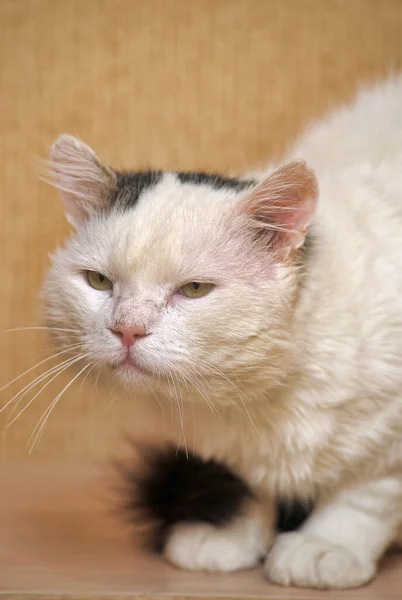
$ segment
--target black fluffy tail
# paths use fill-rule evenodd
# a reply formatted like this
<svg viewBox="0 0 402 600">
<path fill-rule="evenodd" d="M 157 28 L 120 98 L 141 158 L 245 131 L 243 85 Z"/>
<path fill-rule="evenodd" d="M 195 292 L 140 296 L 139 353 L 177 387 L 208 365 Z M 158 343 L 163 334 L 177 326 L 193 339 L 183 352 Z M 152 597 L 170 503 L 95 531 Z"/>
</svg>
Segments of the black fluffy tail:
<svg viewBox="0 0 402 600">
<path fill-rule="evenodd" d="M 124 510 L 129 519 L 135 526 L 146 525 L 148 530 L 147 541 L 154 550 L 162 551 L 171 527 L 180 522 L 205 522 L 218 526 L 227 524 L 239 514 L 247 500 L 253 498 L 253 494 L 245 482 L 224 464 L 215 460 L 206 460 L 173 447 L 155 448 L 143 446 L 139 448 L 136 468 L 124 468 L 125 486 Z M 285 531 L 296 529 L 309 514 L 311 507 L 295 502 L 279 503 L 277 525 L 278 530 Z"/>
</svg>

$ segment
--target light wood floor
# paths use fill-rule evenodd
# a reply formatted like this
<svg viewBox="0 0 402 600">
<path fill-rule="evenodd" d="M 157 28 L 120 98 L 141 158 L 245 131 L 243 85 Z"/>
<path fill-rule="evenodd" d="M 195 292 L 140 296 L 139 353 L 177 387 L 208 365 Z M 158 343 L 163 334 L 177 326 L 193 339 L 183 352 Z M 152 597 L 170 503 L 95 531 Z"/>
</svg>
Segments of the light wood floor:
<svg viewBox="0 0 402 600">
<path fill-rule="evenodd" d="M 129 531 L 112 513 L 114 502 L 110 489 L 105 484 L 107 479 L 104 468 L 85 465 L 37 463 L 33 460 L 22 463 L 8 463 L 0 468 L 0 598 L 43 598 L 49 599 L 74 598 L 116 598 L 120 596 L 153 599 L 167 596 L 182 599 L 186 597 L 273 598 L 293 598 L 316 599 L 326 597 L 332 599 L 381 600 L 402 598 L 402 555 L 387 556 L 378 579 L 368 587 L 351 592 L 315 592 L 285 589 L 269 585 L 263 578 L 260 570 L 220 576 L 182 572 L 171 567 L 158 558 L 135 550 Z"/>
</svg>

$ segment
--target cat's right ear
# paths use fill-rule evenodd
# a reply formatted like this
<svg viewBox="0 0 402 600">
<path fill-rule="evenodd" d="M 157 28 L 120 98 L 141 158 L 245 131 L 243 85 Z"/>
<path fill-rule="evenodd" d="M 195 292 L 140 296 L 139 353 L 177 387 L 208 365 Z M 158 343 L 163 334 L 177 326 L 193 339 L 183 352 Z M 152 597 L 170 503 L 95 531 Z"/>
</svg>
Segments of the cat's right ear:
<svg viewBox="0 0 402 600">
<path fill-rule="evenodd" d="M 303 161 L 294 161 L 283 166 L 266 177 L 244 198 L 236 208 L 237 212 L 245 216 L 250 230 L 256 232 L 260 241 L 280 258 L 284 259 L 303 245 L 308 227 L 315 212 L 318 199 L 318 186 L 315 174 Z"/>
<path fill-rule="evenodd" d="M 116 190 L 116 176 L 113 170 L 102 164 L 91 148 L 71 135 L 61 135 L 52 146 L 51 153 L 50 169 L 52 173 L 54 182 L 60 193 L 64 204 L 66 216 L 69 221 L 75 228 L 83 223 L 93 214 L 97 212 Z"/>
</svg>

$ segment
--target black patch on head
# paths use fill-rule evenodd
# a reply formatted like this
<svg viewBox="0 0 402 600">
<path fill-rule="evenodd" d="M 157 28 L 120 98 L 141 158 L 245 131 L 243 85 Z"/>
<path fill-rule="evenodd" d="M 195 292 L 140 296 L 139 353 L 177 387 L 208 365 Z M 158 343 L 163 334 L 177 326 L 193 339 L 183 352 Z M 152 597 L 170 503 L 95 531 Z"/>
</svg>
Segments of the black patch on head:
<svg viewBox="0 0 402 600">
<path fill-rule="evenodd" d="M 179 522 L 205 522 L 217 526 L 226 525 L 240 514 L 246 501 L 253 498 L 253 494 L 245 482 L 223 463 L 212 459 L 204 460 L 198 456 L 188 455 L 181 449 L 177 450 L 171 446 L 161 448 L 137 447 L 138 455 L 138 464 L 136 468 L 124 468 L 125 483 L 124 510 L 130 522 L 136 526 L 143 525 L 148 526 L 148 537 L 146 541 L 154 551 L 162 551 L 168 537 L 170 528 Z M 312 503 L 290 502 L 279 502 L 277 511 L 276 530 L 282 532 L 297 529 L 312 511 Z"/>
<path fill-rule="evenodd" d="M 279 532 L 288 532 L 296 530 L 301 526 L 311 513 L 313 508 L 313 501 L 307 501 L 303 502 L 295 499 L 291 501 L 279 501 L 277 508 L 276 529 Z"/>
<path fill-rule="evenodd" d="M 158 184 L 162 177 L 163 173 L 162 171 L 150 171 L 130 172 L 116 172 L 117 180 L 117 191 L 113 205 L 124 210 L 134 207 L 142 193 L 146 190 Z"/>
<path fill-rule="evenodd" d="M 157 171 L 149 170 L 148 171 L 128 172 L 123 172 L 115 171 L 117 179 L 117 189 L 108 208 L 111 207 L 126 210 L 134 207 L 143 192 L 156 185 L 161 181 L 164 171 L 156 170 Z M 217 174 L 211 174 L 203 172 L 178 172 L 174 173 L 181 183 L 190 183 L 198 185 L 207 185 L 216 190 L 229 189 L 239 192 L 248 189 L 257 183 L 252 180 L 245 180 L 221 176 Z"/>
<path fill-rule="evenodd" d="M 125 475 L 128 495 L 125 504 L 126 513 L 133 524 L 137 525 L 146 522 L 152 526 L 152 533 L 148 541 L 154 550 L 162 551 L 171 526 L 180 522 L 205 522 L 216 526 L 225 525 L 241 512 L 243 504 L 252 494 L 247 485 L 235 474 L 223 464 L 214 460 L 204 460 L 197 456 L 187 455 L 182 449 L 176 450 L 173 446 L 162 449 L 141 448 L 138 470 L 125 470 Z"/>
<path fill-rule="evenodd" d="M 240 192 L 249 188 L 257 183 L 253 180 L 245 180 L 223 176 L 216 174 L 201 172 L 176 172 L 177 176 L 182 184 L 187 183 L 199 185 L 207 185 L 218 190 L 225 189 L 229 189 Z"/>
</svg>

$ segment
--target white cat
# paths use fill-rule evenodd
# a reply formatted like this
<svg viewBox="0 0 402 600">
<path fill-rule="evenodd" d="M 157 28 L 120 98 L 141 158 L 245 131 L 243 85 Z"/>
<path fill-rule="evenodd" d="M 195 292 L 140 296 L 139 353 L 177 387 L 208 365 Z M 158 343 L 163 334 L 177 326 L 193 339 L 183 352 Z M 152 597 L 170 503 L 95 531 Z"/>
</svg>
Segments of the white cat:
<svg viewBox="0 0 402 600">
<path fill-rule="evenodd" d="M 227 570 L 253 566 L 273 542 L 264 566 L 268 579 L 281 584 L 323 588 L 348 588 L 369 582 L 384 551 L 396 537 L 402 521 L 402 78 L 397 77 L 374 89 L 362 91 L 352 106 L 340 109 L 305 134 L 279 168 L 256 177 L 237 180 L 192 173 L 119 173 L 103 165 L 87 145 L 69 136 L 61 136 L 52 148 L 52 167 L 69 219 L 78 230 L 66 247 L 55 252 L 45 288 L 48 321 L 53 327 L 74 329 L 77 333 L 59 332 L 58 340 L 84 343 L 87 360 L 142 393 L 148 387 L 162 399 L 173 397 L 193 404 L 197 426 L 195 446 L 200 455 L 224 460 L 238 471 L 261 500 L 250 502 L 249 509 L 227 526 L 218 528 L 208 524 L 181 524 L 173 529 L 164 550 L 169 560 L 185 568 Z M 316 498 L 315 510 L 299 531 L 272 537 L 272 501 L 278 497 Z"/>
</svg>

